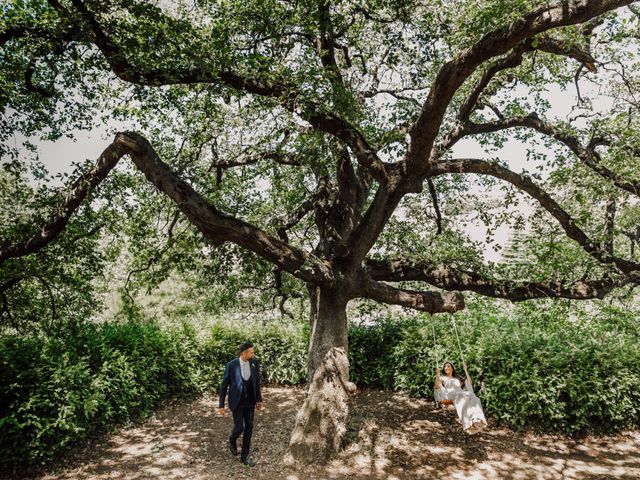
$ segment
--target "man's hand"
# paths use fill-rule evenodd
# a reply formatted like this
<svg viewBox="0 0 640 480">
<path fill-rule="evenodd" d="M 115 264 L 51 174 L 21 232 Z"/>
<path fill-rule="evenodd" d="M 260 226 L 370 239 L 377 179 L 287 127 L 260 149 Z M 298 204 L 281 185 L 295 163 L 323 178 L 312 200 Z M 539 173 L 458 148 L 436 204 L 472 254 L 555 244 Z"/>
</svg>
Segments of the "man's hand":
<svg viewBox="0 0 640 480">
<path fill-rule="evenodd" d="M 263 409 L 263 402 L 258 402 L 256 405 L 256 407 L 258 411 L 262 411 Z"/>
<path fill-rule="evenodd" d="M 223 416 L 227 415 L 224 407 L 217 407 L 218 415 Z"/>
</svg>

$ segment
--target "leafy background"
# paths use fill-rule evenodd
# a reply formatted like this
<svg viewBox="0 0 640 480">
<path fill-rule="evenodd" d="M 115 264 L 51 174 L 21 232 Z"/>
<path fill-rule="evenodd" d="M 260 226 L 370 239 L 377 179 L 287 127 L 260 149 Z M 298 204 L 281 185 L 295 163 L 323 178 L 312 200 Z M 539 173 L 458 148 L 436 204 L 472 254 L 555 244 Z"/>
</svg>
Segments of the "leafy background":
<svg viewBox="0 0 640 480">
<path fill-rule="evenodd" d="M 5 470 L 22 463 L 35 464 L 54 458 L 60 452 L 87 436 L 110 430 L 115 425 L 149 416 L 162 399 L 177 395 L 215 394 L 226 363 L 237 355 L 237 345 L 248 339 L 254 342 L 257 357 L 261 360 L 264 383 L 297 384 L 305 380 L 309 329 L 306 319 L 264 320 L 249 317 L 234 321 L 218 319 L 203 330 L 201 318 L 188 313 L 180 322 L 149 318 L 134 310 L 129 316 L 99 324 L 84 323 L 75 330 L 50 334 L 6 335 L 0 338 L 0 454 Z M 635 312 L 600 303 L 587 308 L 560 302 L 527 303 L 510 309 L 480 299 L 455 318 L 469 372 L 488 417 L 512 427 L 576 434 L 614 432 L 640 425 L 640 331 Z M 449 315 L 423 316 L 378 311 L 376 322 L 350 323 L 349 331 L 351 378 L 360 387 L 400 390 L 413 397 L 431 397 L 436 361 L 451 360 L 461 370 L 461 359 Z"/>
</svg>

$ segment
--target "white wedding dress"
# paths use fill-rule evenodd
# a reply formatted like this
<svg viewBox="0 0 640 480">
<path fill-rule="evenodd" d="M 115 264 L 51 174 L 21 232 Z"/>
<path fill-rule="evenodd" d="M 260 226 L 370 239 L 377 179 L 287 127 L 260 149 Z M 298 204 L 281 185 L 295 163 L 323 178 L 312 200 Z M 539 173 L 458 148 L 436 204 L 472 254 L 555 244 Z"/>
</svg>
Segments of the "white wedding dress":
<svg viewBox="0 0 640 480">
<path fill-rule="evenodd" d="M 436 401 L 448 400 L 452 400 L 456 409 L 458 416 L 462 422 L 463 430 L 469 433 L 474 433 L 485 427 L 487 424 L 480 401 L 475 394 L 471 385 L 469 382 L 465 382 L 465 387 L 463 390 L 458 378 L 444 376 L 439 378 L 443 387 L 434 389 L 434 396 Z"/>
</svg>

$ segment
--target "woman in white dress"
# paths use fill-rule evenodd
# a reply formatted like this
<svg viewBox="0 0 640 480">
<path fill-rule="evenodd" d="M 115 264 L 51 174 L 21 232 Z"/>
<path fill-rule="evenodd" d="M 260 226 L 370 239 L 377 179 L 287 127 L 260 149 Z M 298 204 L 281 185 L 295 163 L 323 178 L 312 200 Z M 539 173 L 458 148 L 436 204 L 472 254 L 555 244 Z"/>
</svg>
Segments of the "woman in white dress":
<svg viewBox="0 0 640 480">
<path fill-rule="evenodd" d="M 466 433 L 473 434 L 478 432 L 484 428 L 487 424 L 480 401 L 474 393 L 471 380 L 466 370 L 466 381 L 455 376 L 455 368 L 451 362 L 445 362 L 443 369 L 444 376 L 440 375 L 439 367 L 436 367 L 436 376 L 434 388 L 434 396 L 436 401 L 445 404 L 453 404 L 462 423 L 463 429 Z"/>
</svg>

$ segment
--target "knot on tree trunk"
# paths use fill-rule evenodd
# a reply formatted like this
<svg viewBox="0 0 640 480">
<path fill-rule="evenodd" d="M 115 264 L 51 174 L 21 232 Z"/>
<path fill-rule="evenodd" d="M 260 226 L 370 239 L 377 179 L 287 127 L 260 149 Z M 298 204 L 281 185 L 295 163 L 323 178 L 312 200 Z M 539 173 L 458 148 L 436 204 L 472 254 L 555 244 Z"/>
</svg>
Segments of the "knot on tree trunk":
<svg viewBox="0 0 640 480">
<path fill-rule="evenodd" d="M 301 463 L 305 464 L 325 462 L 331 455 L 340 449 L 342 439 L 346 431 L 346 425 L 349 409 L 349 396 L 356 392 L 356 385 L 349 381 L 348 375 L 349 369 L 349 362 L 344 348 L 334 347 L 326 353 L 320 366 L 316 371 L 308 389 L 304 403 L 297 415 L 288 450 L 285 455 L 285 460 L 287 464 Z"/>
</svg>

